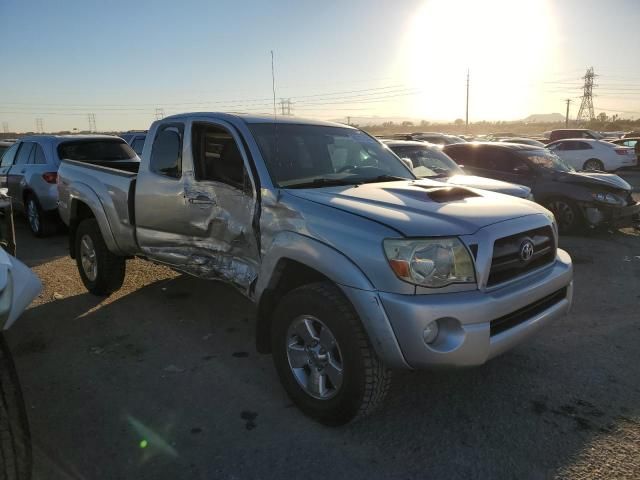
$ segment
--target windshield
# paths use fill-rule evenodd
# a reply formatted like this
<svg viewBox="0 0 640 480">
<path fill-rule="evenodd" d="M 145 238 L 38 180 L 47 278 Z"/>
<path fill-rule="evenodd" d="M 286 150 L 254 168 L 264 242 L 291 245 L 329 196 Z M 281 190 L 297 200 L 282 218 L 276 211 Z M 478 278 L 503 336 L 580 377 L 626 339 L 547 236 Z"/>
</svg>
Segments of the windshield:
<svg viewBox="0 0 640 480">
<path fill-rule="evenodd" d="M 464 173 L 456 163 L 451 158 L 441 151 L 435 148 L 431 148 L 424 146 L 391 146 L 391 148 L 399 157 L 410 159 L 413 165 L 413 173 L 420 178 L 428 178 L 445 177 L 456 175 L 463 175 Z"/>
<path fill-rule="evenodd" d="M 550 151 L 545 149 L 538 150 L 531 150 L 522 152 L 529 160 L 538 166 L 556 171 L 567 172 L 573 172 L 576 170 L 559 157 Z"/>
<path fill-rule="evenodd" d="M 58 152 L 60 159 L 65 159 L 81 161 L 94 161 L 98 160 L 105 161 L 131 160 L 136 158 L 136 153 L 123 141 L 118 139 L 114 140 L 91 140 L 75 141 L 63 143 L 58 146 Z"/>
<path fill-rule="evenodd" d="M 316 187 L 344 184 L 353 184 L 380 181 L 411 179 L 415 178 L 404 164 L 387 148 L 365 133 L 356 129 L 327 126 L 265 123 L 249 124 L 250 129 L 255 137 L 272 179 L 276 186 L 287 188 Z"/>
</svg>

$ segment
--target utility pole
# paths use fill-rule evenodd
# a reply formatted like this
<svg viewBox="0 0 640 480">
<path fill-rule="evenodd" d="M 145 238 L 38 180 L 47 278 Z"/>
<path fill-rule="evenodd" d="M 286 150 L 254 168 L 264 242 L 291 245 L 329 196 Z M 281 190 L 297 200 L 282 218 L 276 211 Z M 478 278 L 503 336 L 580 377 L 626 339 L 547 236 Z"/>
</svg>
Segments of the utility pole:
<svg viewBox="0 0 640 480">
<path fill-rule="evenodd" d="M 585 76 L 583 77 L 584 81 L 582 101 L 577 116 L 577 122 L 593 121 L 595 118 L 593 102 L 593 87 L 596 86 L 593 82 L 595 77 L 593 66 L 586 70 Z"/>
<path fill-rule="evenodd" d="M 2 123 L 3 128 L 3 132 L 6 134 L 9 133 L 9 123 L 5 121 L 5 122 Z"/>
<path fill-rule="evenodd" d="M 349 116 L 347 116 L 347 125 L 351 125 L 351 117 Z"/>
<path fill-rule="evenodd" d="M 468 68 L 467 72 L 466 85 L 466 105 L 465 126 L 465 131 L 468 131 L 469 119 L 469 93 L 470 73 Z"/>
<path fill-rule="evenodd" d="M 566 99 L 566 109 L 565 124 L 565 128 L 568 128 L 569 122 L 569 112 L 570 104 L 572 100 L 570 99 Z"/>
<path fill-rule="evenodd" d="M 291 115 L 291 107 L 292 103 L 290 98 L 285 99 L 281 98 L 279 102 L 280 107 L 282 116 L 289 115 Z"/>
<path fill-rule="evenodd" d="M 155 111 L 155 119 L 157 120 L 161 120 L 164 118 L 165 114 L 164 108 L 156 108 Z"/>
<path fill-rule="evenodd" d="M 93 113 L 89 113 L 88 116 L 89 130 L 91 133 L 95 133 L 97 130 L 96 125 L 95 114 Z"/>
<path fill-rule="evenodd" d="M 36 133 L 42 134 L 43 133 L 44 133 L 43 119 L 41 118 L 36 118 Z"/>
</svg>

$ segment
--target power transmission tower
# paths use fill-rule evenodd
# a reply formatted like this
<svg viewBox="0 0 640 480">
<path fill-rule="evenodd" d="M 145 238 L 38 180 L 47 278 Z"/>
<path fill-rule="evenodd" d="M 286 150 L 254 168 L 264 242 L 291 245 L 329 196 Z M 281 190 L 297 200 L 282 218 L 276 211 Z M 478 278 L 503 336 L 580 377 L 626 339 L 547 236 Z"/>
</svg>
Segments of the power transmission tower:
<svg viewBox="0 0 640 480">
<path fill-rule="evenodd" d="M 468 129 L 469 119 L 469 93 L 470 73 L 468 68 L 467 72 L 466 85 L 466 106 L 465 127 L 465 131 L 469 130 Z"/>
<path fill-rule="evenodd" d="M 597 85 L 593 84 L 595 76 L 593 67 L 588 68 L 584 77 L 584 81 L 582 101 L 576 119 L 578 123 L 587 121 L 591 121 L 595 119 L 593 100 L 593 87 Z"/>
<path fill-rule="evenodd" d="M 567 99 L 565 100 L 566 104 L 566 109 L 565 124 L 565 128 L 568 128 L 569 122 L 569 112 L 570 104 L 572 100 L 571 99 Z"/>
<path fill-rule="evenodd" d="M 3 129 L 4 134 L 9 133 L 9 123 L 5 121 L 5 122 L 2 123 Z"/>
<path fill-rule="evenodd" d="M 281 110 L 281 115 L 291 115 L 291 107 L 292 103 L 290 98 L 285 99 L 281 98 L 279 102 L 279 103 Z"/>
<path fill-rule="evenodd" d="M 43 119 L 41 118 L 36 118 L 36 133 L 44 133 Z"/>
<path fill-rule="evenodd" d="M 164 108 L 156 108 L 155 111 L 155 119 L 157 120 L 161 120 L 164 118 L 165 114 Z"/>
<path fill-rule="evenodd" d="M 96 124 L 95 115 L 94 113 L 90 113 L 88 114 L 89 130 L 91 133 L 95 133 L 97 131 Z"/>
</svg>

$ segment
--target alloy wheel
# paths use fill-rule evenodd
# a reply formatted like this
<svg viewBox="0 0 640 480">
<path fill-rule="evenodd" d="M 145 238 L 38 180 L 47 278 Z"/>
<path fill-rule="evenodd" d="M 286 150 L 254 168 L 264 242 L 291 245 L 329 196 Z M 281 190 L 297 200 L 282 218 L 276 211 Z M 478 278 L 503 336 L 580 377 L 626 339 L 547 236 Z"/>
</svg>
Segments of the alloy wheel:
<svg viewBox="0 0 640 480">
<path fill-rule="evenodd" d="M 30 198 L 27 204 L 27 218 L 31 229 L 34 233 L 38 233 L 40 230 L 40 218 L 38 208 L 36 203 L 34 199 Z"/>
<path fill-rule="evenodd" d="M 560 230 L 569 230 L 575 225 L 576 219 L 574 211 L 570 205 L 564 201 L 560 200 L 556 200 L 550 203 L 549 208 L 554 215 L 559 226 Z"/>
<path fill-rule="evenodd" d="M 83 235 L 81 239 L 80 252 L 81 262 L 83 270 L 88 279 L 92 282 L 96 280 L 98 272 L 97 259 L 95 248 L 92 240 L 89 235 Z"/>
<path fill-rule="evenodd" d="M 297 382 L 306 393 L 316 399 L 326 400 L 335 396 L 339 391 L 343 382 L 343 357 L 334 335 L 324 322 L 313 316 L 304 315 L 294 319 L 287 331 L 286 344 L 287 357 L 290 369 Z"/>
</svg>

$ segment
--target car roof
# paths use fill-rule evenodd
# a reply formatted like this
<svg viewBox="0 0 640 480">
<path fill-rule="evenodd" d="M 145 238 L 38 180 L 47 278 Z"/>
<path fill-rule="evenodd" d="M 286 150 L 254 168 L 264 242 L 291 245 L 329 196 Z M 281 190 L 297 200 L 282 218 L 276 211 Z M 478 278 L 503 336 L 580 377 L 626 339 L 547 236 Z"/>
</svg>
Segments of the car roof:
<svg viewBox="0 0 640 480">
<path fill-rule="evenodd" d="M 395 146 L 415 146 L 422 147 L 428 149 L 441 150 L 438 146 L 427 142 L 406 140 L 396 140 L 392 139 L 388 140 L 383 139 L 382 142 L 390 147 Z"/>
<path fill-rule="evenodd" d="M 20 138 L 19 141 L 29 141 L 44 144 L 58 144 L 67 141 L 71 141 L 75 140 L 79 141 L 86 140 L 115 139 L 120 139 L 120 137 L 114 135 L 92 134 L 78 134 L 76 135 L 31 135 Z"/>
<path fill-rule="evenodd" d="M 603 140 L 588 138 L 562 138 L 549 143 L 548 145 L 550 145 L 562 142 L 571 141 L 581 141 L 591 143 L 609 143 Z"/>
<path fill-rule="evenodd" d="M 346 124 L 298 117 L 277 115 L 261 115 L 238 113 L 214 112 L 194 112 L 178 114 L 166 117 L 162 120 L 193 118 L 203 118 L 212 117 L 220 119 L 239 119 L 248 124 L 270 123 L 299 125 L 306 125 L 327 126 L 345 128 L 356 130 L 355 128 Z"/>
<path fill-rule="evenodd" d="M 447 145 L 445 146 L 445 150 L 454 147 L 458 148 L 463 147 L 468 148 L 489 147 L 506 149 L 511 150 L 525 150 L 529 151 L 535 149 L 542 149 L 542 147 L 538 147 L 531 145 L 527 145 L 515 143 L 503 142 L 466 142 L 468 143 L 463 143 Z"/>
</svg>

